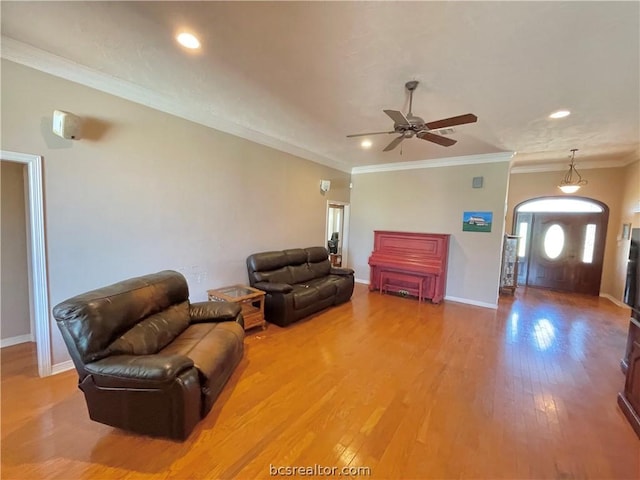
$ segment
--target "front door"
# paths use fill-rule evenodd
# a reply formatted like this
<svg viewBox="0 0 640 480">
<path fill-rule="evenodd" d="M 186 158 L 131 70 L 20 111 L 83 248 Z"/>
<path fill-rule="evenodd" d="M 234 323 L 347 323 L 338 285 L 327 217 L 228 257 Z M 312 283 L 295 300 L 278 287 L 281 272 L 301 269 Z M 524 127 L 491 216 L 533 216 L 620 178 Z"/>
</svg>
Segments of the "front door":
<svg viewBox="0 0 640 480">
<path fill-rule="evenodd" d="M 527 285 L 577 293 L 599 295 L 603 262 L 606 231 L 606 220 L 601 213 L 555 213 L 533 213 L 531 229 L 531 246 L 527 278 Z"/>
</svg>

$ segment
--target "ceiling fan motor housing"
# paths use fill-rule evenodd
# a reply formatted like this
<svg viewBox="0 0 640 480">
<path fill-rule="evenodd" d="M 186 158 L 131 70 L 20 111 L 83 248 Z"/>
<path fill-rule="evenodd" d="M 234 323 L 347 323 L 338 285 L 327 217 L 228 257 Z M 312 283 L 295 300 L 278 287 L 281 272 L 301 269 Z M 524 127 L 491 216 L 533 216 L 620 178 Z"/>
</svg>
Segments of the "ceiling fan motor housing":
<svg viewBox="0 0 640 480">
<path fill-rule="evenodd" d="M 421 117 L 415 116 L 411 114 L 406 116 L 407 119 L 412 126 L 424 126 L 424 121 Z"/>
</svg>

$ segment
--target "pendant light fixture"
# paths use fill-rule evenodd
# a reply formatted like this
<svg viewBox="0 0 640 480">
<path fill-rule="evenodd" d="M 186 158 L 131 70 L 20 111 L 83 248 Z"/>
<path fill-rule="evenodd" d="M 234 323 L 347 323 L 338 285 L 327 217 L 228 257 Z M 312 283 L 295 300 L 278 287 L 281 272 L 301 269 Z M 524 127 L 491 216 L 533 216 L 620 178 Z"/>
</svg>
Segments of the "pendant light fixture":
<svg viewBox="0 0 640 480">
<path fill-rule="evenodd" d="M 578 172 L 575 167 L 574 162 L 575 153 L 579 149 L 571 149 L 571 162 L 569 166 L 569 169 L 562 180 L 558 186 L 563 192 L 568 194 L 577 192 L 580 188 L 588 183 L 587 180 L 582 179 L 581 175 Z"/>
</svg>

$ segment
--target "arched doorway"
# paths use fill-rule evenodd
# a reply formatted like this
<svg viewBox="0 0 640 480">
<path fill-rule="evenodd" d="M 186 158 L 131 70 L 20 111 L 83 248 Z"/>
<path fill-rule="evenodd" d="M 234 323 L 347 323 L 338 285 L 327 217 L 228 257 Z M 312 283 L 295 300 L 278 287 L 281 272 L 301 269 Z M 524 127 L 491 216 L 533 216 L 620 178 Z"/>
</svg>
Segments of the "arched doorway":
<svg viewBox="0 0 640 480">
<path fill-rule="evenodd" d="M 609 210 L 604 203 L 587 198 L 561 196 L 563 197 L 544 197 L 528 200 L 517 205 L 514 211 L 514 233 L 520 237 L 518 256 L 518 284 L 569 292 L 599 295 L 603 264 L 605 242 Z"/>
</svg>

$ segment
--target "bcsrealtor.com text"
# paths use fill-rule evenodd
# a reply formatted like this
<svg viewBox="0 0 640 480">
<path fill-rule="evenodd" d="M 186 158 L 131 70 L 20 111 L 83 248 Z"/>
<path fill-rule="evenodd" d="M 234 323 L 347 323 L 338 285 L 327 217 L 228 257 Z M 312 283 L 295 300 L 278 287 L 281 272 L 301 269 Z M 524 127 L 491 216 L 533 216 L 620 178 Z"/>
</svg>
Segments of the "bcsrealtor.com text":
<svg viewBox="0 0 640 480">
<path fill-rule="evenodd" d="M 340 477 L 371 476 L 371 468 L 363 466 L 348 466 L 342 467 L 321 465 L 317 464 L 306 466 L 276 466 L 269 464 L 269 476 L 311 476 L 320 477 L 324 476 L 329 477 Z"/>
</svg>

